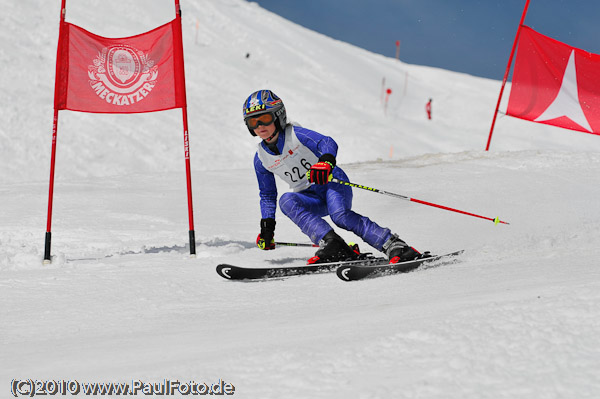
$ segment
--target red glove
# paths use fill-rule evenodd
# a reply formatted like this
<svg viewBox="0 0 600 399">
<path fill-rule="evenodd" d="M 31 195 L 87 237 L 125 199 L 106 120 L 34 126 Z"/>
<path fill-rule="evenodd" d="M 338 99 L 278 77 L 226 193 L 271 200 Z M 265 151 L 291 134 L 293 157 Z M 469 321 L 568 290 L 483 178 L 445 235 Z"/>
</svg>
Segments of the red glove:
<svg viewBox="0 0 600 399">
<path fill-rule="evenodd" d="M 311 166 L 306 175 L 309 182 L 321 185 L 328 184 L 330 179 L 331 173 L 336 164 L 335 157 L 331 154 L 324 154 L 319 158 L 319 162 Z"/>
</svg>

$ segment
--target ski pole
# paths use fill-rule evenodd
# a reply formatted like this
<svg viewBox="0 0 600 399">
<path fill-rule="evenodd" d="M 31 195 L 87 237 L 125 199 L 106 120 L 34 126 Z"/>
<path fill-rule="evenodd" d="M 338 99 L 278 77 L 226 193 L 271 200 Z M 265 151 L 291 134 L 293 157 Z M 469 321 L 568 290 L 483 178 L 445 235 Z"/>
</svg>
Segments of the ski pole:
<svg viewBox="0 0 600 399">
<path fill-rule="evenodd" d="M 394 197 L 401 199 L 426 205 L 471 216 L 487 220 L 493 221 L 496 226 L 499 223 L 505 224 L 509 224 L 508 222 L 502 221 L 498 217 L 494 218 L 491 218 L 475 214 L 444 206 L 429 202 L 424 201 L 393 193 L 365 186 L 344 181 L 332 177 L 330 180 L 331 182 L 349 186 Z"/>
<path fill-rule="evenodd" d="M 275 245 L 278 246 L 287 246 L 306 247 L 319 247 L 318 245 L 310 243 L 303 243 L 283 242 L 275 242 Z"/>
</svg>

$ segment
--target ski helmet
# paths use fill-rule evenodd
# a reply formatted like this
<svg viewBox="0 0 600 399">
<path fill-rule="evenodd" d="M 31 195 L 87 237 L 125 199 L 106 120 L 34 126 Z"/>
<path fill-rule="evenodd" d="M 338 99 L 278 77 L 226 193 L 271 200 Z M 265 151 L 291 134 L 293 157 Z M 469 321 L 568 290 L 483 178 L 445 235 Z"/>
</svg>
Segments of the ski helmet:
<svg viewBox="0 0 600 399">
<path fill-rule="evenodd" d="M 248 118 L 270 113 L 274 114 L 275 124 L 278 131 L 283 131 L 287 123 L 286 110 L 282 100 L 274 93 L 270 90 L 260 90 L 251 94 L 245 101 L 243 105 L 243 113 L 244 123 Z M 253 130 L 248 127 L 249 132 L 254 136 L 256 136 Z"/>
</svg>

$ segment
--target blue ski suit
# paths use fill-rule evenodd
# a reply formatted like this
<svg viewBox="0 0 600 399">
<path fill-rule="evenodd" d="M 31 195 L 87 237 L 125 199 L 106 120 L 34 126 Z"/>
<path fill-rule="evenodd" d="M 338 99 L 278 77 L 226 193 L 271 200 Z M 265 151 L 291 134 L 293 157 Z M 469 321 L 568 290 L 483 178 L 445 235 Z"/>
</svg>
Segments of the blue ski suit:
<svg viewBox="0 0 600 399">
<path fill-rule="evenodd" d="M 312 164 L 303 159 L 301 163 L 278 177 L 286 180 L 295 191 L 284 193 L 279 200 L 280 209 L 288 217 L 308 236 L 313 243 L 317 244 L 333 228 L 322 218 L 328 215 L 336 226 L 354 233 L 374 248 L 381 251 L 383 245 L 392 235 L 390 229 L 381 227 L 370 219 L 351 210 L 353 193 L 350 186 L 331 183 L 324 185 L 308 185 L 305 174 Z M 332 138 L 302 127 L 288 125 L 284 132 L 280 132 L 276 145 L 277 152 L 270 148 L 262 140 L 254 159 L 254 165 L 259 187 L 262 218 L 275 218 L 277 200 L 278 196 L 274 173 L 267 169 L 286 162 L 289 154 L 304 152 L 314 163 L 323 154 L 337 155 L 338 145 Z M 332 172 L 333 176 L 341 180 L 348 181 L 348 177 L 340 167 L 336 166 Z M 263 161 L 266 157 L 271 161 L 267 166 Z M 292 148 L 289 143 L 295 144 Z"/>
</svg>

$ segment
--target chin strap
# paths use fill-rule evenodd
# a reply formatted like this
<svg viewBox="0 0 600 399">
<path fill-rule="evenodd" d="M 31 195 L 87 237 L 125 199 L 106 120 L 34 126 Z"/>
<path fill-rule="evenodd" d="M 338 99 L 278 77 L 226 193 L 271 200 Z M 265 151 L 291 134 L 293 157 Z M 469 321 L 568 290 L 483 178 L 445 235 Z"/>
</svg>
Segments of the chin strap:
<svg viewBox="0 0 600 399">
<path fill-rule="evenodd" d="M 264 140 L 264 141 L 268 142 L 274 138 L 272 137 L 275 137 L 279 132 L 280 131 L 276 130 L 275 131 L 271 136 Z"/>
</svg>

